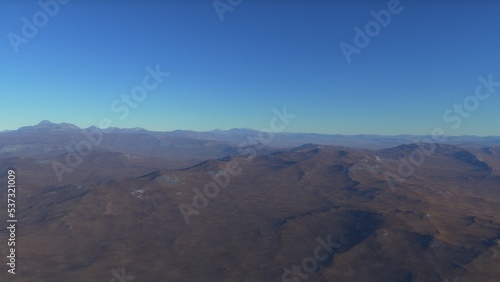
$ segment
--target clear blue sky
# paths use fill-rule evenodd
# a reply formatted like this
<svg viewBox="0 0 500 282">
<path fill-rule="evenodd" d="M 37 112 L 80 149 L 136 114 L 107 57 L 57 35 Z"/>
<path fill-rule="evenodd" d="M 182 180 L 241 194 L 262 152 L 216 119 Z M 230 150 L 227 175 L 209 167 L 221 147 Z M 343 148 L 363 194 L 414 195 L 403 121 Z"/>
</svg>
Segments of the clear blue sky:
<svg viewBox="0 0 500 282">
<path fill-rule="evenodd" d="M 456 130 L 451 128 L 456 122 L 445 122 L 442 117 L 445 111 L 475 92 L 479 75 L 492 75 L 494 81 L 500 81 L 500 1 L 445 1 L 401 0 L 401 13 L 392 15 L 391 22 L 347 63 L 339 45 L 342 41 L 354 46 L 355 26 L 362 28 L 374 18 L 369 11 L 387 9 L 387 1 L 245 0 L 232 11 L 225 13 L 222 22 L 211 1 L 92 1 L 74 0 L 59 7 L 59 11 L 25 44 L 20 44 L 16 55 L 8 34 L 13 33 L 22 36 L 23 16 L 32 22 L 33 15 L 42 9 L 35 1 L 5 1 L 0 3 L 1 58 L 0 71 L 0 92 L 3 98 L 0 125 L 1 130 L 36 124 L 45 118 L 54 122 L 70 122 L 82 127 L 97 125 L 101 119 L 107 117 L 118 127 L 142 127 L 154 130 L 171 130 L 180 129 L 203 130 L 239 128 L 260 129 L 267 126 L 273 114 L 272 109 L 287 106 L 289 112 L 298 115 L 285 130 L 291 132 L 311 132 L 339 134 L 430 134 L 434 128 L 441 127 L 449 135 L 500 135 L 500 87 L 473 112 Z M 111 110 L 111 103 L 142 83 L 147 66 L 156 67 L 171 74 L 121 121 L 120 114 Z"/>
</svg>

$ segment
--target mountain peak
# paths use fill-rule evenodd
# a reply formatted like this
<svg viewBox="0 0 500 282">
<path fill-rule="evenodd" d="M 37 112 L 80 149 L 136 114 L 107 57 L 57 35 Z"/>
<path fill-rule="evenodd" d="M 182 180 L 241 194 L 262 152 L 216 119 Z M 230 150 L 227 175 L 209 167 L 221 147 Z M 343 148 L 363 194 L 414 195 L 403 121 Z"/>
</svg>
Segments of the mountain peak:
<svg viewBox="0 0 500 282">
<path fill-rule="evenodd" d="M 42 120 L 41 122 L 34 126 L 30 126 L 22 127 L 18 130 L 24 131 L 29 130 L 27 131 L 36 130 L 70 130 L 79 129 L 79 127 L 69 123 L 59 123 L 61 124 L 54 123 L 48 120 Z"/>
<path fill-rule="evenodd" d="M 36 126 L 46 126 L 55 125 L 55 123 L 50 122 L 52 121 L 47 120 L 43 120 Z"/>
</svg>

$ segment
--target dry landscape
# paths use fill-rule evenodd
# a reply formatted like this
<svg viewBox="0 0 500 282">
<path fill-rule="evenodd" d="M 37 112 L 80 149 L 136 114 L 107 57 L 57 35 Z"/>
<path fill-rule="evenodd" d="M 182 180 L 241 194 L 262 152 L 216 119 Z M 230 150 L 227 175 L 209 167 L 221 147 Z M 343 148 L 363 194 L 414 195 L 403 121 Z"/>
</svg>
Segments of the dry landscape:
<svg viewBox="0 0 500 282">
<path fill-rule="evenodd" d="M 71 173 L 66 173 L 60 183 L 51 164 L 65 161 L 64 144 L 74 144 L 83 136 L 76 127 L 45 123 L 37 126 L 0 134 L 2 145 L 2 182 L 7 182 L 7 169 L 15 169 L 17 177 L 17 273 L 13 281 L 172 281 L 435 281 L 498 281 L 500 274 L 500 147 L 465 146 L 445 144 L 425 144 L 434 149 L 412 175 L 389 185 L 385 172 L 397 173 L 401 158 L 408 158 L 421 144 L 409 144 L 380 149 L 351 148 L 343 146 L 308 144 L 286 148 L 274 148 L 257 144 L 241 150 L 234 143 L 194 138 L 181 140 L 173 136 L 158 138 L 151 131 L 104 133 L 103 145 L 95 148 Z M 8 237 L 6 222 L 1 221 L 0 241 L 5 242 Z M 118 140 L 126 140 L 131 148 L 120 146 Z M 3 255 L 9 250 L 2 242 L 0 249 Z M 1 201 L 6 203 L 6 191 L 2 190 Z M 155 155 L 156 146 L 167 148 Z"/>
</svg>

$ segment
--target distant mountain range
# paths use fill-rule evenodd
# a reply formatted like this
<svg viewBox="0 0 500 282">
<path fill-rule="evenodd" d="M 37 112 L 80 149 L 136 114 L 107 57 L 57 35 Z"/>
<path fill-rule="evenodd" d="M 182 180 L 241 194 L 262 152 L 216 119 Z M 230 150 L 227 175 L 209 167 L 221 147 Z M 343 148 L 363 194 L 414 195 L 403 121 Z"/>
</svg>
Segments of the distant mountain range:
<svg viewBox="0 0 500 282">
<path fill-rule="evenodd" d="M 497 281 L 500 276 L 496 254 L 500 252 L 500 147 L 486 147 L 496 142 L 494 138 L 461 137 L 460 146 L 448 144 L 414 144 L 409 136 L 346 136 L 310 134 L 276 134 L 276 138 L 266 146 L 245 144 L 242 149 L 239 143 L 257 135 L 256 131 L 241 129 L 205 132 L 178 131 L 170 132 L 153 132 L 142 129 L 106 129 L 100 137 L 96 128 L 81 129 L 72 125 L 43 122 L 38 125 L 0 134 L 0 182 L 7 183 L 7 169 L 13 168 L 17 171 L 19 187 L 16 198 L 18 202 L 20 271 L 15 282 L 42 281 L 114 281 L 112 270 L 118 273 L 126 272 L 138 281 L 178 282 L 207 281 L 404 281 L 408 282 L 439 281 Z M 69 166 L 73 149 L 99 139 L 101 144 L 92 150 L 78 166 Z M 401 142 L 396 146 L 380 149 L 348 148 L 347 140 L 380 147 Z M 59 182 L 52 164 L 57 162 L 72 168 Z M 392 187 L 387 179 L 387 171 L 401 180 Z M 0 191 L 0 201 L 7 203 L 7 189 Z M 0 244 L 0 253 L 8 253 L 7 244 Z M 7 232 L 0 232 L 0 241 L 7 242 Z M 298 279 L 297 268 L 309 279 Z M 6 220 L 0 222 L 0 230 L 7 230 Z M 257 152 L 251 159 L 247 153 L 253 150 Z M 301 145 L 290 148 L 275 148 L 279 146 Z M 338 146 L 320 145 L 328 141 Z"/>
<path fill-rule="evenodd" d="M 203 132 L 184 130 L 178 130 L 167 132 L 149 131 L 141 128 L 123 129 L 117 128 L 99 129 L 95 127 L 83 129 L 68 123 L 58 124 L 45 120 L 36 125 L 23 127 L 13 131 L 0 132 L 0 154 L 8 152 L 15 154 L 15 152 L 50 153 L 46 145 L 60 144 L 58 148 L 51 148 L 53 153 L 62 152 L 66 144 L 77 142 L 83 138 L 82 130 L 89 132 L 101 131 L 106 137 L 99 147 L 113 151 L 153 155 L 168 151 L 174 159 L 188 159 L 193 158 L 192 153 L 199 155 L 204 153 L 207 146 L 211 146 L 210 151 L 213 152 L 213 146 L 218 147 L 219 151 L 229 153 L 243 145 L 252 145 L 258 143 L 259 131 L 248 129 L 215 130 Z M 310 143 L 311 144 L 343 146 L 354 148 L 375 149 L 389 148 L 401 145 L 428 141 L 433 139 L 431 135 L 398 135 L 394 136 L 361 134 L 357 135 L 333 135 L 310 133 L 273 133 L 271 141 L 265 144 L 268 148 L 290 148 Z M 483 137 L 473 136 L 447 136 L 446 141 L 440 143 L 455 145 L 466 148 L 500 147 L 500 136 Z"/>
</svg>

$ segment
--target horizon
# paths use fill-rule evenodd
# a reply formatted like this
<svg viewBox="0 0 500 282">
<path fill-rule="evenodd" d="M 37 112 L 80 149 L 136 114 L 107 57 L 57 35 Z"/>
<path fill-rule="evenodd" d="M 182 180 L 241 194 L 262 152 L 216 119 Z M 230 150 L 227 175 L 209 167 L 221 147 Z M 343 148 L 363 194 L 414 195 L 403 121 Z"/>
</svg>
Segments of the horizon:
<svg viewBox="0 0 500 282">
<path fill-rule="evenodd" d="M 160 133 L 164 132 L 187 131 L 198 133 L 202 133 L 219 131 L 244 130 L 258 132 L 263 130 L 249 128 L 239 127 L 232 128 L 226 129 L 219 129 L 219 128 L 201 131 L 185 129 L 178 129 L 163 131 L 152 130 L 147 128 L 141 127 L 112 127 L 102 128 L 98 126 L 92 125 L 87 127 L 83 127 L 73 123 L 67 122 L 54 122 L 45 119 L 35 124 L 29 125 L 25 125 L 15 129 L 9 130 L 1 130 L 0 133 L 5 132 L 11 132 L 16 131 L 22 128 L 29 127 L 35 127 L 45 122 L 57 125 L 66 124 L 78 127 L 79 129 L 83 129 L 96 128 L 100 130 L 118 129 L 121 130 L 134 130 L 138 129 L 147 131 L 152 132 Z M 405 133 L 390 135 L 392 134 L 343 134 L 333 133 L 303 132 L 296 132 L 285 131 L 281 132 L 275 132 L 281 134 L 311 134 L 331 136 L 373 136 L 390 137 L 411 136 L 420 137 L 427 136 L 432 136 L 432 134 L 411 134 Z M 444 135 L 450 137 L 473 137 L 486 138 L 491 137 L 496 138 L 500 138 L 500 135 Z"/>
<path fill-rule="evenodd" d="M 286 107 L 296 118 L 286 126 L 286 132 L 351 135 L 431 135 L 434 128 L 441 128 L 448 136 L 500 136 L 500 129 L 493 124 L 500 119 L 500 87 L 500 39 L 492 35 L 500 24 L 500 4 L 493 1 L 457 2 L 452 6 L 444 2 L 397 0 L 377 1 L 309 1 L 291 0 L 285 5 L 275 1 L 258 2 L 246 1 L 222 12 L 210 2 L 150 1 L 117 3 L 113 1 L 93 2 L 72 1 L 48 8 L 36 2 L 8 2 L 0 12 L 5 24 L 0 29 L 5 36 L 0 45 L 0 51 L 7 55 L 0 69 L 3 78 L 2 91 L 10 96 L 0 124 L 0 131 L 12 130 L 44 119 L 75 124 L 81 127 L 100 126 L 100 121 L 106 117 L 117 128 L 146 128 L 152 131 L 192 130 L 200 132 L 218 129 L 245 128 L 256 130 L 267 127 L 274 110 Z M 36 25 L 39 14 L 48 13 L 46 23 Z"/>
</svg>

